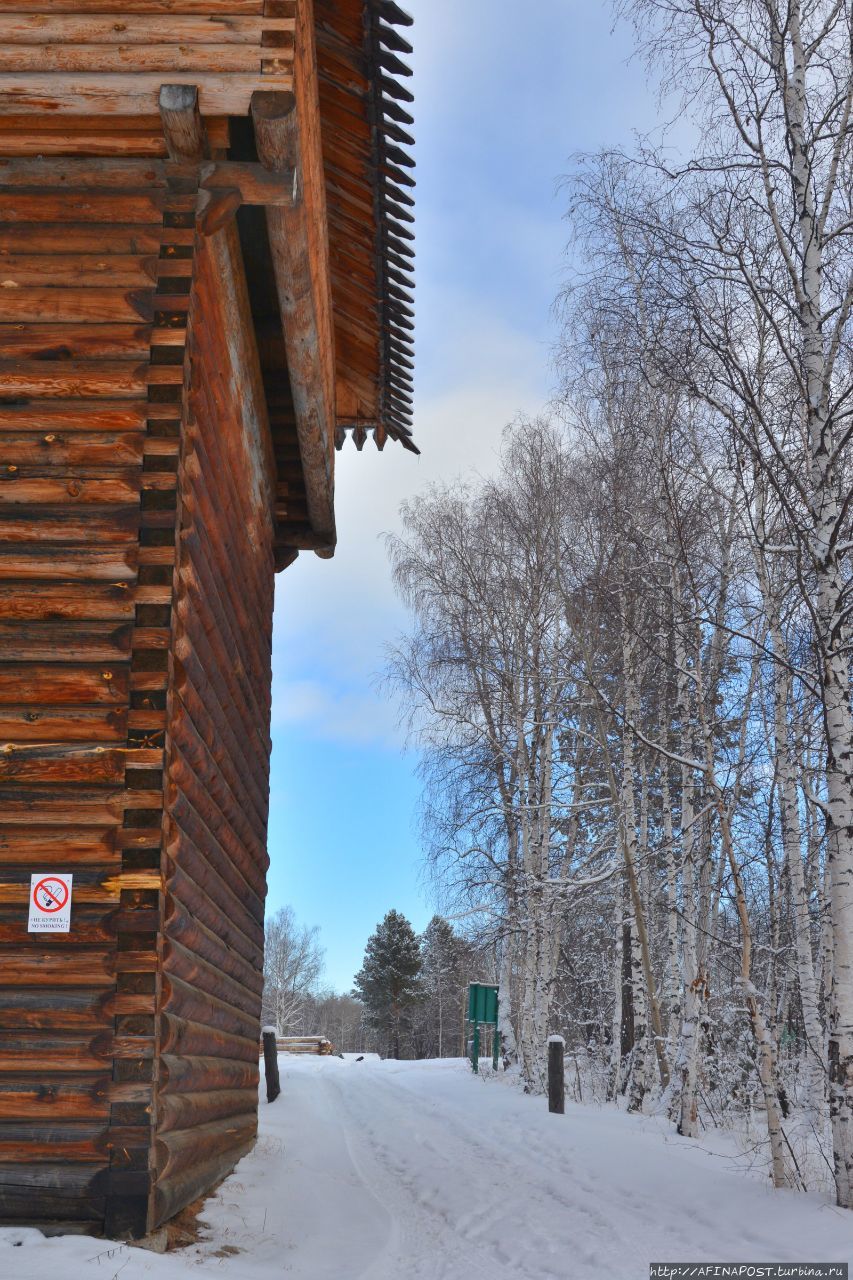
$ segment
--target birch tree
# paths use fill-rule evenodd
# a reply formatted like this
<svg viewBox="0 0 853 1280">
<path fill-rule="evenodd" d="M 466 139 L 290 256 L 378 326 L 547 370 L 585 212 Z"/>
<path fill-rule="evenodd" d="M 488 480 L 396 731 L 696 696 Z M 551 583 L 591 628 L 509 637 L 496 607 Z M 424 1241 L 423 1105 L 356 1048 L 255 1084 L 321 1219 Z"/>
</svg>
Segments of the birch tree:
<svg viewBox="0 0 853 1280">
<path fill-rule="evenodd" d="M 658 284 L 697 339 L 696 359 L 683 369 L 690 384 L 725 420 L 742 456 L 772 485 L 784 515 L 786 536 L 775 552 L 792 558 L 812 617 L 824 709 L 826 810 L 833 954 L 829 1015 L 829 1081 L 837 1200 L 853 1208 L 853 728 L 849 664 L 850 434 L 853 427 L 853 374 L 850 357 L 850 310 L 853 303 L 853 226 L 850 189 L 853 91 L 851 9 L 837 0 L 628 0 L 620 7 L 635 18 L 647 51 L 687 86 L 700 139 L 691 160 L 677 167 L 658 154 L 644 157 L 670 189 L 647 204 L 643 230 L 655 256 Z"/>
</svg>

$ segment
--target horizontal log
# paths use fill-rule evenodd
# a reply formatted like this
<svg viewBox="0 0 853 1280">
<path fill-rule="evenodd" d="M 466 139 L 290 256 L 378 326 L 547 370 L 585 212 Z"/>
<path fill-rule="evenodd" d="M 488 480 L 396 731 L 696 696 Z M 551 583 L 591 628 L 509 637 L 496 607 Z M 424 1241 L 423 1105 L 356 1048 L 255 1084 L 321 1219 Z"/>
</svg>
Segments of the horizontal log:
<svg viewBox="0 0 853 1280">
<path fill-rule="evenodd" d="M 171 1014 L 209 1027 L 212 1039 L 220 1032 L 232 1036 L 244 1036 L 256 1042 L 260 1018 L 260 1001 L 256 1012 L 243 1011 L 207 993 L 196 989 L 173 974 L 163 977 L 161 1008 Z"/>
<path fill-rule="evenodd" d="M 96 621 L 131 622 L 138 598 L 138 591 L 130 591 L 126 582 L 87 582 L 85 588 L 65 582 L 50 584 L 43 582 L 15 582 L 13 587 L 6 582 L 0 582 L 0 620 L 21 623 L 54 623 L 60 621 Z"/>
<path fill-rule="evenodd" d="M 47 402 L 36 405 L 26 404 L 18 405 L 0 404 L 0 433 L 34 431 L 50 434 L 77 432 L 137 432 L 144 429 L 149 419 L 155 417 L 153 405 L 133 400 L 95 400 L 86 402 Z"/>
<path fill-rule="evenodd" d="M 202 1057 L 220 1057 L 227 1060 L 257 1063 L 257 1036 L 250 1037 L 234 1035 L 214 1029 L 208 1025 L 175 1015 L 166 1011 L 161 1016 L 161 1053 L 175 1056 Z"/>
<path fill-rule="evenodd" d="M 149 225 L 101 225 L 82 222 L 68 222 L 69 207 L 66 196 L 62 215 L 55 224 L 33 223 L 0 223 L 0 255 L 47 255 L 92 254 L 101 257 L 108 255 L 130 256 L 159 254 L 163 233 L 162 223 L 151 220 Z M 187 243 L 191 244 L 194 231 L 169 229 L 169 243 L 176 243 L 179 237 L 188 237 Z"/>
<path fill-rule="evenodd" d="M 244 1115 L 257 1105 L 257 1081 L 251 1086 L 241 1090 L 216 1089 L 200 1092 L 159 1095 L 157 1133 L 163 1134 L 182 1129 L 200 1128 L 214 1122 Z"/>
<path fill-rule="evenodd" d="M 0 707 L 0 744 L 14 743 L 43 742 L 125 743 L 127 737 L 128 715 L 124 708 L 117 707 L 113 709 L 83 708 L 62 711 L 42 708 L 24 709 Z"/>
<path fill-rule="evenodd" d="M 61 663 L 116 662 L 129 660 L 133 627 L 129 619 L 118 624 L 62 620 L 61 621 L 33 622 L 23 620 L 0 621 L 0 661 Z M 0 495 L 4 489 L 0 483 Z"/>
<path fill-rule="evenodd" d="M 261 72 L 261 48 L 243 43 L 206 44 L 122 43 L 101 43 L 50 44 L 45 46 L 18 43 L 7 48 L 0 47 L 0 73 L 14 74 L 16 82 L 25 73 L 63 73 L 71 78 L 92 73 L 127 74 L 124 92 L 136 97 L 132 77 L 153 72 L 176 74 L 195 73 L 202 81 L 212 73 L 239 73 L 256 76 Z M 292 51 L 269 49 L 277 54 L 275 71 L 288 75 L 292 73 Z"/>
<path fill-rule="evenodd" d="M 104 506 L 134 506 L 138 501 L 141 487 L 139 474 L 133 471 L 108 479 L 81 479 L 72 473 L 59 478 L 45 477 L 31 478 L 19 467 L 3 469 L 0 465 L 0 521 L 9 517 L 1 508 L 16 505 L 29 505 L 60 506 L 66 504 L 70 507 L 93 505 Z"/>
<path fill-rule="evenodd" d="M 259 1080 L 258 1061 L 230 1061 L 226 1058 L 177 1056 L 163 1053 L 160 1060 L 159 1094 L 161 1099 L 170 1094 L 200 1093 L 221 1090 L 253 1090 L 256 1094 Z"/>
<path fill-rule="evenodd" d="M 62 224 L 73 210 L 73 217 L 93 223 L 156 224 L 161 223 L 165 197 L 163 191 L 146 189 L 131 193 L 104 191 L 51 191 L 23 189 L 5 189 L 0 186 L 0 223 L 49 223 Z M 5 78 L 0 74 L 0 103 L 2 103 L 2 88 Z M 62 245 L 64 253 L 71 251 L 68 245 Z M 6 298 L 3 310 L 10 302 Z M 158 243 L 162 234 L 158 231 Z"/>
<path fill-rule="evenodd" d="M 0 705 L 33 704 L 71 705 L 82 703 L 118 704 L 127 702 L 129 672 L 115 664 L 111 668 L 96 666 L 59 667 L 23 664 L 17 666 L 0 663 Z"/>
<path fill-rule="evenodd" d="M 190 953 L 198 955 L 218 970 L 239 982 L 249 990 L 260 991 L 263 985 L 262 966 L 262 952 L 254 950 L 255 963 L 248 962 L 240 952 L 229 946 L 227 939 L 228 932 L 214 916 L 213 927 L 209 927 L 187 910 L 186 906 L 170 892 L 167 896 L 165 908 L 164 931 L 167 937 L 182 944 Z M 244 937 L 240 939 L 244 946 L 249 942 Z"/>
<path fill-rule="evenodd" d="M 75 864 L 105 866 L 114 863 L 120 867 L 120 855 L 114 851 L 114 834 L 99 827 L 85 828 L 69 827 L 67 823 L 54 826 L 34 826 L 26 828 L 4 829 L 0 815 L 0 865 L 30 862 L 34 853 L 40 853 L 52 868 L 64 860 L 72 860 Z M 0 1001 L 4 992 L 0 983 Z"/>
<path fill-rule="evenodd" d="M 0 288 L 7 289 L 34 285 L 56 287 L 149 286 L 157 280 L 158 259 L 152 256 L 106 254 L 102 255 L 70 254 L 11 255 L 0 258 Z"/>
<path fill-rule="evenodd" d="M 217 877 L 237 895 L 244 904 L 247 914 L 258 922 L 263 922 L 267 858 L 265 849 L 263 861 L 252 857 L 249 850 L 234 837 L 234 833 L 221 822 L 221 817 L 205 795 L 203 782 L 180 760 L 173 744 L 167 798 L 169 813 L 177 828 L 202 854 Z M 203 872 L 197 875 L 199 884 L 206 889 L 208 879 Z M 216 894 L 217 887 L 214 881 L 211 885 L 211 895 Z"/>
<path fill-rule="evenodd" d="M 123 4 L 117 5 L 117 0 L 85 0 L 86 15 L 106 14 L 124 21 L 125 16 L 155 14 L 168 16 L 167 21 L 172 21 L 175 16 L 201 15 L 205 17 L 218 15 L 239 16 L 263 15 L 266 0 L 124 0 Z M 46 9 L 52 15 L 69 13 L 80 15 L 81 0 L 14 0 L 16 13 L 27 13 L 44 14 Z"/>
<path fill-rule="evenodd" d="M 154 132 L 144 132 L 133 129 L 124 135 L 111 135 L 98 130 L 68 134 L 40 128 L 35 134 L 9 133 L 4 129 L 3 147 L 5 156 L 26 158 L 32 154 L 34 146 L 38 147 L 39 154 L 45 156 L 76 156 L 110 157 L 116 154 L 146 158 L 164 158 L 166 151 L 162 136 Z"/>
<path fill-rule="evenodd" d="M 116 1035 L 112 1042 L 112 1055 L 117 1060 L 128 1060 L 137 1064 L 140 1060 L 153 1060 L 155 1056 L 155 1039 L 152 1031 L 151 1035 L 142 1036 L 130 1035 Z"/>
<path fill-rule="evenodd" d="M 115 979 L 115 961 L 112 953 L 101 951 L 69 953 L 59 951 L 41 954 L 34 954 L 24 949 L 9 948 L 3 952 L 3 982 L 10 987 L 18 987 L 50 985 L 58 987 L 72 986 L 99 988 L 113 986 Z M 44 943 L 49 941 L 45 936 Z"/>
<path fill-rule="evenodd" d="M 200 1155 L 198 1160 L 182 1173 L 157 1182 L 154 1191 L 154 1224 L 158 1225 L 168 1220 L 186 1206 L 206 1193 L 232 1170 L 239 1159 L 253 1148 L 256 1136 L 247 1132 L 240 1143 L 209 1156 Z"/>
<path fill-rule="evenodd" d="M 0 76 L 0 115 L 28 111 L 49 113 L 53 116 L 102 114 L 111 115 L 153 115 L 157 111 L 163 74 L 154 72 L 133 74 L 33 72 L 29 73 L 5 73 Z M 244 115 L 248 111 L 252 95 L 259 88 L 285 90 L 292 89 L 292 74 L 272 76 L 194 72 L 190 81 L 184 72 L 170 75 L 170 82 L 198 84 L 202 115 Z"/>
<path fill-rule="evenodd" d="M 70 325 L 29 322 L 25 324 L 0 324 L 0 359 L 123 359 L 143 361 L 149 358 L 153 329 L 151 325 L 128 323 Z M 8 259 L 0 258 L 0 275 L 5 275 L 4 266 Z"/>
<path fill-rule="evenodd" d="M 208 929 L 218 931 L 224 942 L 255 968 L 262 965 L 263 949 L 263 927 L 261 922 L 247 910 L 231 883 L 215 871 L 211 872 L 207 859 L 183 834 L 179 839 L 170 839 L 165 867 L 166 886 L 170 896 L 167 900 L 166 913 L 184 913 L 203 922 Z M 176 924 L 176 936 L 181 937 L 180 926 Z M 204 877 L 204 888 L 200 882 L 200 877 Z"/>
<path fill-rule="evenodd" d="M 293 204 L 296 188 L 296 175 L 291 169 L 273 173 L 256 163 L 226 161 L 222 162 L 205 162 L 198 169 L 201 190 L 212 192 L 236 190 L 246 205 L 289 206 Z M 174 166 L 179 171 L 187 166 Z M 167 172 L 173 168 L 167 165 Z"/>
<path fill-rule="evenodd" d="M 122 870 L 117 859 L 105 859 L 100 863 L 89 862 L 82 865 L 74 864 L 74 906 L 80 908 L 80 920 L 109 920 L 114 916 L 122 922 L 122 927 L 132 932 L 133 920 L 141 919 L 147 922 L 149 910 L 157 908 L 157 891 L 160 887 L 159 874 L 155 869 L 143 871 Z M 12 901 L 12 889 L 26 889 L 29 884 L 29 865 L 19 866 L 9 863 L 0 867 L 0 890 L 3 902 Z M 69 833 L 69 843 L 73 842 L 73 833 Z M 38 945 L 38 939 L 33 939 L 34 945 Z"/>
<path fill-rule="evenodd" d="M 138 497 L 136 502 L 122 505 L 80 504 L 7 503 L 0 504 L 0 544 L 24 543 L 35 549 L 41 543 L 75 543 L 84 549 L 93 543 L 123 542 L 132 547 L 137 535 L 139 526 Z"/>
<path fill-rule="evenodd" d="M 78 1168 L 64 1163 L 56 1163 L 51 1160 L 49 1148 L 45 1148 L 42 1154 L 42 1160 L 19 1169 L 15 1163 L 0 1163 L 0 1190 L 11 1188 L 22 1189 L 27 1187 L 34 1191 L 56 1191 L 74 1197 L 83 1194 L 97 1194 L 105 1189 L 107 1162 L 103 1157 L 98 1168 L 83 1166 Z"/>
<path fill-rule="evenodd" d="M 229 1117 L 189 1128 L 173 1130 L 156 1135 L 154 1146 L 158 1186 L 193 1166 L 222 1154 L 242 1152 L 253 1142 L 257 1132 L 257 1095 L 254 1096 L 252 1109 Z M 239 1156 L 234 1154 L 235 1163 Z"/>
<path fill-rule="evenodd" d="M 190 789 L 189 770 L 204 781 L 210 795 L 204 806 L 206 814 L 211 803 L 217 805 L 222 821 L 219 830 L 220 841 L 228 850 L 235 865 L 246 880 L 260 895 L 263 891 L 263 868 L 259 865 L 266 848 L 266 811 L 259 811 L 263 800 L 257 797 L 259 788 L 268 785 L 268 758 L 246 734 L 243 759 L 226 753 L 222 748 L 222 736 L 203 736 L 210 718 L 201 715 L 198 728 L 184 714 L 185 707 L 195 710 L 194 703 L 201 701 L 181 682 L 181 708 L 176 708 L 171 740 L 180 752 L 181 762 L 173 775 L 177 784 Z M 228 716 L 228 701 L 222 698 L 225 703 L 223 714 L 217 718 L 226 721 L 240 731 L 240 720 L 235 710 Z M 187 636 L 176 637 L 175 651 L 183 660 L 188 657 L 187 648 L 191 643 Z M 219 681 L 219 670 L 208 666 L 208 679 L 215 688 Z M 215 691 L 200 685 L 208 705 L 215 701 Z M 241 769 L 252 776 L 248 779 L 241 778 Z"/>
<path fill-rule="evenodd" d="M 104 858 L 101 863 L 90 862 L 81 866 L 72 863 L 71 855 L 67 856 L 74 873 L 74 885 L 73 906 L 80 909 L 80 920 L 105 920 L 115 915 L 118 909 L 121 890 L 119 882 L 122 874 L 140 874 L 136 873 L 121 873 L 116 859 Z M 0 917 L 9 920 L 11 909 L 8 904 L 20 904 L 21 900 L 25 902 L 29 891 L 31 868 L 28 863 L 16 864 L 5 860 L 0 867 Z M 28 939 L 35 948 L 43 944 L 38 937 Z M 125 901 L 124 908 L 132 905 L 146 907 L 150 903 L 142 902 L 131 904 Z"/>
<path fill-rule="evenodd" d="M 26 286 L 9 290 L 4 294 L 2 312 L 5 321 L 31 322 L 41 320 L 66 323 L 87 322 L 101 318 L 105 321 L 121 321 L 152 320 L 154 311 L 152 291 L 143 288 L 137 289 L 78 287 L 74 288 Z M 0 219 L 8 212 L 3 207 L 3 199 L 0 195 Z"/>
<path fill-rule="evenodd" d="M 78 1123 L 68 1122 L 58 1125 L 6 1123 L 0 1124 L 0 1164 L 31 1164 L 43 1162 L 47 1152 L 51 1161 L 98 1165 L 103 1167 L 108 1156 L 106 1126 L 102 1123 Z"/>
<path fill-rule="evenodd" d="M 142 17 L 139 7 L 129 14 L 127 5 L 121 6 L 113 1 L 114 12 L 97 14 L 90 3 L 85 4 L 86 11 L 67 14 L 58 14 L 56 5 L 51 5 L 51 13 L 26 14 L 21 12 L 0 16 L 0 43 L 45 45 L 52 44 L 203 44 L 250 44 L 260 47 L 262 34 L 274 32 L 286 34 L 294 31 L 295 18 L 235 16 L 238 5 L 229 5 L 221 15 L 210 12 L 213 6 L 204 6 L 196 16 L 165 6 L 155 12 L 168 14 L 155 22 L 149 17 Z M 256 6 L 255 12 L 262 13 L 262 6 Z"/>
<path fill-rule="evenodd" d="M 243 983 L 227 974 L 218 966 L 203 959 L 174 939 L 167 937 L 163 940 L 162 960 L 164 973 L 177 977 L 192 987 L 215 997 L 244 1014 L 251 1020 L 260 1020 L 260 1000 L 263 982 L 259 974 L 250 972 L 254 987 L 248 988 Z"/>
<path fill-rule="evenodd" d="M 51 935 L 50 948 L 52 953 L 67 954 L 81 947 L 115 948 L 116 944 L 116 931 L 113 923 L 119 910 L 116 904 L 106 912 L 101 908 L 100 919 L 89 920 L 91 908 L 75 907 L 73 934 L 57 932 Z M 35 956 L 37 949 L 34 942 L 36 936 L 27 933 L 27 911 L 28 891 L 24 893 L 15 907 L 0 907 L 0 942 L 3 948 L 12 947 L 24 949 Z M 94 1024 L 91 1019 L 72 1019 L 67 1023 L 56 1015 L 53 1019 L 35 1015 L 23 1018 L 13 1025 L 7 1018 L 0 1021 L 0 1025 L 20 1037 L 26 1027 L 52 1033 L 88 1031 L 106 1032 L 110 1028 L 103 1020 Z M 17 1060 L 21 1070 L 34 1063 L 31 1055 Z M 12 1070 L 11 1059 L 7 1063 L 4 1055 L 0 1070 Z M 79 1066 L 57 1066 L 51 1069 L 62 1070 L 83 1069 Z M 94 1069 L 90 1061 L 85 1069 Z"/>
<path fill-rule="evenodd" d="M 58 745 L 17 745 L 0 743 L 0 786 L 11 782 L 48 784 L 85 783 L 89 785 L 110 784 L 114 785 L 123 781 L 125 776 L 124 751 L 100 747 L 88 747 L 64 744 Z"/>
<path fill-rule="evenodd" d="M 135 546 L 120 545 L 95 548 L 30 545 L 17 547 L 0 545 L 0 583 L 5 579 L 52 580 L 105 581 L 114 582 L 118 580 L 133 581 L 136 576 L 137 551 Z"/>
<path fill-rule="evenodd" d="M 62 814 L 68 824 L 88 827 L 121 823 L 123 819 L 133 817 L 129 810 L 151 811 L 162 807 L 162 791 L 136 790 L 102 788 L 92 789 L 81 786 L 44 788 L 32 785 L 22 787 L 5 784 L 0 787 L 0 812 L 3 824 L 17 826 L 24 822 L 41 826 L 54 826 L 57 814 Z M 128 820 L 128 828 L 133 828 L 133 822 Z M 124 833 L 116 832 L 116 839 Z"/>
<path fill-rule="evenodd" d="M 0 477 L 13 465 L 18 469 L 15 474 L 31 476 L 34 469 L 44 477 L 47 468 L 63 468 L 70 479 L 75 477 L 79 468 L 90 474 L 100 469 L 108 474 L 121 468 L 121 473 L 127 475 L 129 468 L 142 465 L 145 436 L 138 432 L 113 433 L 101 432 L 82 432 L 65 435 L 57 431 L 43 431 L 15 434 L 11 433 L 0 436 Z M 171 445 L 175 442 L 162 442 Z"/>
<path fill-rule="evenodd" d="M 0 992 L 0 1028 L 6 1031 L 40 1030 L 59 1032 L 77 1030 L 91 1034 L 109 1032 L 113 1026 L 109 1002 L 114 998 L 111 992 L 68 989 L 51 990 L 26 988 L 3 988 Z"/>
<path fill-rule="evenodd" d="M 0 1188 L 0 1221 L 12 1222 L 17 1225 L 25 1222 L 33 1226 L 73 1223 L 75 1227 L 88 1232 L 93 1224 L 96 1230 L 103 1227 L 106 1200 L 103 1194 L 96 1195 L 41 1189 L 36 1196 L 31 1188 L 14 1188 L 9 1186 Z"/>
<path fill-rule="evenodd" d="M 168 181 L 163 161 L 121 157 L 99 158 L 54 158 L 46 161 L 40 154 L 23 158 L 0 157 L 0 191 L 21 188 L 29 189 L 34 192 L 43 187 L 52 195 L 59 189 L 78 189 L 89 194 L 136 189 L 143 190 L 152 187 L 165 187 Z M 56 56 L 54 51 L 47 56 Z M 24 50 L 21 56 L 28 56 Z"/>
<path fill-rule="evenodd" d="M 109 1033 L 99 1033 L 92 1037 L 69 1034 L 59 1034 L 51 1030 L 42 1033 L 0 1032 L 0 1074 L 17 1073 L 33 1069 L 36 1064 L 39 1077 L 56 1072 L 66 1073 L 102 1071 L 112 1060 L 113 1041 Z"/>
<path fill-rule="evenodd" d="M 0 1076 L 0 1121 L 11 1120 L 18 1122 L 45 1120 L 55 1124 L 68 1119 L 77 1122 L 108 1117 L 110 1094 L 110 1080 L 107 1073 L 41 1080 L 30 1070 L 15 1076 Z"/>
</svg>

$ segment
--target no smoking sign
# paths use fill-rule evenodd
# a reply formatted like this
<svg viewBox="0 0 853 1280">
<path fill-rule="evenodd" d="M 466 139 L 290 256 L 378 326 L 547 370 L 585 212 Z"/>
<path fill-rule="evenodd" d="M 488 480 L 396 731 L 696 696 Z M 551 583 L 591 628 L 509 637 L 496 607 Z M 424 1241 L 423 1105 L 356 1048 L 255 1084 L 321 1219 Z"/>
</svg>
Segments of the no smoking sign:
<svg viewBox="0 0 853 1280">
<path fill-rule="evenodd" d="M 72 874 L 32 873 L 31 880 L 29 910 L 28 932 L 68 932 L 70 928 L 70 921 L 72 886 Z"/>
</svg>

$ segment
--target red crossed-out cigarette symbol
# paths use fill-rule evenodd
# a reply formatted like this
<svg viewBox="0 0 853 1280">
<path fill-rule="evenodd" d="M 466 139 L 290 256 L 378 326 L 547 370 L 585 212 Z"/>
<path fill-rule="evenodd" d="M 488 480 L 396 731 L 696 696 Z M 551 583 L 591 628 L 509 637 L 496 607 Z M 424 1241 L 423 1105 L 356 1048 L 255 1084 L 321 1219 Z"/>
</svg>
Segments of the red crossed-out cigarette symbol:
<svg viewBox="0 0 853 1280">
<path fill-rule="evenodd" d="M 68 900 L 68 888 L 64 881 L 53 878 L 44 878 L 36 884 L 33 895 L 35 905 L 41 910 L 47 912 L 55 912 L 61 910 L 66 904 Z"/>
</svg>

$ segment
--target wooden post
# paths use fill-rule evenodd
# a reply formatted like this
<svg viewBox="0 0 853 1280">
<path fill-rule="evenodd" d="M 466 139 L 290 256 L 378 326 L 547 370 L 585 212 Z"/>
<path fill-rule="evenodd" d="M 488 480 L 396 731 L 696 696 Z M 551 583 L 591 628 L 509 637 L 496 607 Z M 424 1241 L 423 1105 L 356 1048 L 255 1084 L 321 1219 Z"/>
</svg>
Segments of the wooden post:
<svg viewBox="0 0 853 1280">
<path fill-rule="evenodd" d="M 160 89 L 159 102 L 161 117 L 167 149 L 172 160 L 181 163 L 195 163 L 208 157 L 210 153 L 205 127 L 200 113 L 197 87 L 186 84 L 165 84 Z"/>
<path fill-rule="evenodd" d="M 559 1114 L 564 1114 L 565 1108 L 564 1051 L 565 1042 L 562 1036 L 551 1035 L 548 1041 L 548 1090 L 549 1112 Z"/>
<path fill-rule="evenodd" d="M 278 1065 L 276 1031 L 275 1027 L 264 1027 L 262 1032 L 267 1098 L 268 1103 L 273 1102 L 281 1093 Z"/>
</svg>

